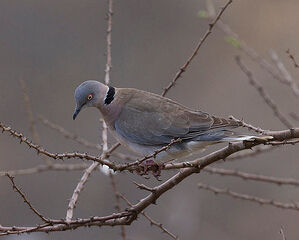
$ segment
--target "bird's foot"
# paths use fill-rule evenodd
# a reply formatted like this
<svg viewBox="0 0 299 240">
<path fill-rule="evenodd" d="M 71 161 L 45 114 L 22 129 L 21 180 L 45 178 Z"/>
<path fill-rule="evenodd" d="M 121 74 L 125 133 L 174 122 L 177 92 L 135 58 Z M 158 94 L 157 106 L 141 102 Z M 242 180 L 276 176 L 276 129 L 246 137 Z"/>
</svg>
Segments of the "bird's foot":
<svg viewBox="0 0 299 240">
<path fill-rule="evenodd" d="M 161 172 L 163 165 L 159 164 L 152 160 L 147 160 L 143 162 L 137 167 L 140 167 L 136 170 L 138 174 L 142 176 L 144 175 L 148 175 L 149 172 L 151 172 L 154 177 L 159 181 L 162 181 L 159 178 L 159 177 L 161 174 Z"/>
</svg>

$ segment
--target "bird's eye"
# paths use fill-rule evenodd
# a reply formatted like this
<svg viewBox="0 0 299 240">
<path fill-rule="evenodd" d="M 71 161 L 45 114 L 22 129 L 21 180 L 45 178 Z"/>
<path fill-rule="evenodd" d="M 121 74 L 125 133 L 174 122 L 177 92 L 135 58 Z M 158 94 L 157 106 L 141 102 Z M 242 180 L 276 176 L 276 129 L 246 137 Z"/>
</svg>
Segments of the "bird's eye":
<svg viewBox="0 0 299 240">
<path fill-rule="evenodd" d="M 93 98 L 93 94 L 89 94 L 87 97 L 87 101 L 88 99 L 89 101 Z"/>
</svg>

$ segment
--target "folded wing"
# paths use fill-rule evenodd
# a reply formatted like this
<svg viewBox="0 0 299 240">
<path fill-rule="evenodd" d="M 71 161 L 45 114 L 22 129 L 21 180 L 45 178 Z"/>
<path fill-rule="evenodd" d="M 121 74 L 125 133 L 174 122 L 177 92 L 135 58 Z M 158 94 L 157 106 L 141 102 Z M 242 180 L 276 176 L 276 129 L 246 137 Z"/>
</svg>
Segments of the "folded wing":
<svg viewBox="0 0 299 240">
<path fill-rule="evenodd" d="M 116 132 L 131 142 L 144 145 L 164 145 L 170 143 L 172 139 L 181 138 L 183 142 L 186 141 L 209 141 L 218 140 L 232 133 L 228 130 L 240 126 L 236 121 L 215 117 L 200 111 L 193 111 L 181 105 L 176 103 L 169 99 L 163 98 L 154 94 L 150 94 L 145 97 L 143 93 L 141 99 L 137 92 L 124 106 L 118 118 L 114 124 Z"/>
</svg>

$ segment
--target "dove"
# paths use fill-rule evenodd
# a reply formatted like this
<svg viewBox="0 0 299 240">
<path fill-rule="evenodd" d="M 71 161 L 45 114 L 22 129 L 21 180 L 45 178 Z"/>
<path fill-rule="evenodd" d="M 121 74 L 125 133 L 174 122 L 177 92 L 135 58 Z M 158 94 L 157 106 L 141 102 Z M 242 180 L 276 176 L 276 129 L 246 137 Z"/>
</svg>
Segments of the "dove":
<svg viewBox="0 0 299 240">
<path fill-rule="evenodd" d="M 81 110 L 88 107 L 95 107 L 101 112 L 102 116 L 113 136 L 125 147 L 143 156 L 149 156 L 163 147 L 169 145 L 172 140 L 179 139 L 181 140 L 172 145 L 165 151 L 160 152 L 153 160 L 156 164 L 160 164 L 190 155 L 204 149 L 209 145 L 224 142 L 230 142 L 256 139 L 256 136 L 238 135 L 232 129 L 239 127 L 241 123 L 232 119 L 227 119 L 214 116 L 202 111 L 190 109 L 168 98 L 152 93 L 132 88 L 115 88 L 93 80 L 88 80 L 79 85 L 76 89 L 74 95 L 76 103 L 76 107 L 73 116 L 74 120 Z"/>
</svg>

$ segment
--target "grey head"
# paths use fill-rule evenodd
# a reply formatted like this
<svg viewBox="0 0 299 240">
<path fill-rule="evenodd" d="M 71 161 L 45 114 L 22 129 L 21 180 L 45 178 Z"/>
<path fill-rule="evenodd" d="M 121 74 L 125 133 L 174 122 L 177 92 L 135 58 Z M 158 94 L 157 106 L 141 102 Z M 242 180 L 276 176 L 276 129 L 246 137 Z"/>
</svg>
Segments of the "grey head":
<svg viewBox="0 0 299 240">
<path fill-rule="evenodd" d="M 91 80 L 89 80 L 82 83 L 76 88 L 74 96 L 75 98 L 76 103 L 76 107 L 74 112 L 73 117 L 74 120 L 82 109 L 88 107 L 96 107 L 101 108 L 101 105 L 103 105 L 106 97 L 109 90 L 109 87 L 97 81 Z"/>
</svg>

